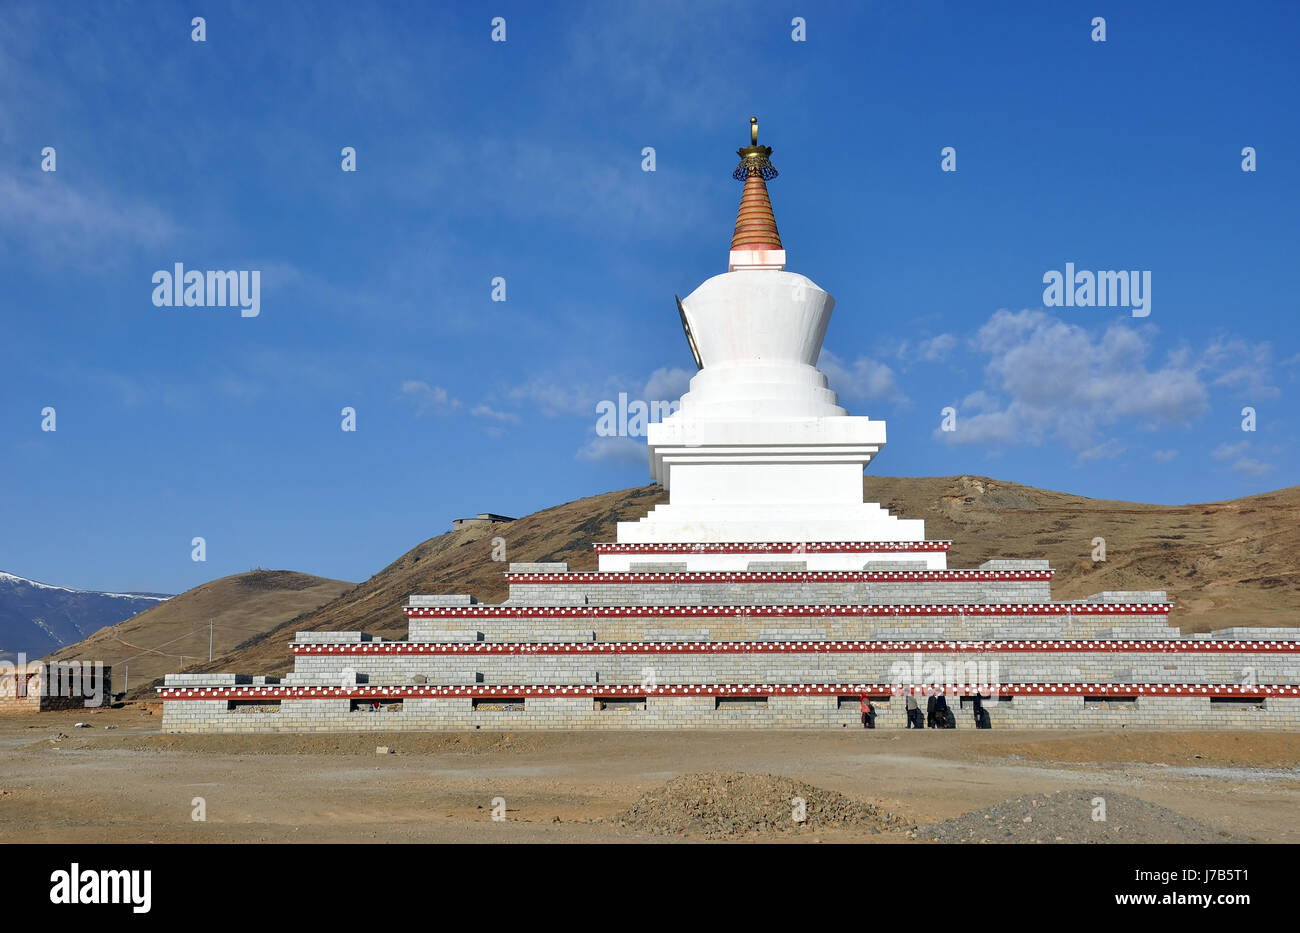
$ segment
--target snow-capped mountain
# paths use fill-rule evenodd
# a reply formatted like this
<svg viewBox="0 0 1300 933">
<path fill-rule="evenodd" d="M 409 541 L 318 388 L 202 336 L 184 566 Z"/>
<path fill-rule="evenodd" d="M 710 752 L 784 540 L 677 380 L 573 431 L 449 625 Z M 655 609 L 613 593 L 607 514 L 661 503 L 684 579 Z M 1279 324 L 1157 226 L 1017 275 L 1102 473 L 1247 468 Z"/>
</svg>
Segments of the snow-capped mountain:
<svg viewBox="0 0 1300 933">
<path fill-rule="evenodd" d="M 103 627 L 116 624 L 169 598 L 166 594 L 140 593 L 102 593 L 46 584 L 0 571 L 0 659 L 12 660 L 21 651 L 31 661 L 82 639 Z"/>
</svg>

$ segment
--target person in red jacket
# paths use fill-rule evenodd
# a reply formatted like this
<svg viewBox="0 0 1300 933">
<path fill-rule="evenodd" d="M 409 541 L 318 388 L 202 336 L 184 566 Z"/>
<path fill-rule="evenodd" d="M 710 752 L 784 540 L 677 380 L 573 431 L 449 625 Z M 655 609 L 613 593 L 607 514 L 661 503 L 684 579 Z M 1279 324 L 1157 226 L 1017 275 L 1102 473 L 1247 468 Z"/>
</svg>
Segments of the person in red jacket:
<svg viewBox="0 0 1300 933">
<path fill-rule="evenodd" d="M 863 694 L 860 698 L 861 717 L 864 729 L 874 729 L 875 715 L 875 710 L 867 695 Z"/>
</svg>

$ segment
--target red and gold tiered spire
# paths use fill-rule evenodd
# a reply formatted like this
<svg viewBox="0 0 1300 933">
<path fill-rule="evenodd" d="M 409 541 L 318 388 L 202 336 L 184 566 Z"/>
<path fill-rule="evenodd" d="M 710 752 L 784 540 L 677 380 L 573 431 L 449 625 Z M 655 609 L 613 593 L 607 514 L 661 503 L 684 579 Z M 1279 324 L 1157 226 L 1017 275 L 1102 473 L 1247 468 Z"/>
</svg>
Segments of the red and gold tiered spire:
<svg viewBox="0 0 1300 933">
<path fill-rule="evenodd" d="M 745 182 L 730 249 L 729 272 L 753 270 L 784 270 L 786 256 L 776 224 L 765 182 L 777 176 L 777 171 L 770 161 L 771 147 L 759 146 L 757 117 L 750 117 L 751 145 L 737 150 L 741 160 L 732 177 Z"/>
<path fill-rule="evenodd" d="M 730 250 L 770 251 L 783 249 L 765 182 L 779 174 L 769 160 L 772 148 L 757 144 L 758 126 L 756 117 L 751 117 L 751 145 L 737 150 L 742 160 L 732 176 L 745 182 Z"/>
</svg>

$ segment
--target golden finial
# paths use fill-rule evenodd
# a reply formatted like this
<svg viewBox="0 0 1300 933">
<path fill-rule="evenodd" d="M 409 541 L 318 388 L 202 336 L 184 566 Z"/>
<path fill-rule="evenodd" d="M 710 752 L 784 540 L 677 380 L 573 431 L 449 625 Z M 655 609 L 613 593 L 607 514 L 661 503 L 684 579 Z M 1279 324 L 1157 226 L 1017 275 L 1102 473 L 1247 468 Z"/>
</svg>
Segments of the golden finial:
<svg viewBox="0 0 1300 933">
<path fill-rule="evenodd" d="M 740 164 L 733 172 L 733 178 L 744 181 L 750 174 L 760 174 L 765 181 L 777 177 L 778 173 L 769 160 L 772 151 L 771 147 L 758 145 L 758 121 L 756 116 L 751 116 L 750 122 L 751 140 L 751 145 L 737 150 L 737 154 L 743 159 Z"/>
</svg>

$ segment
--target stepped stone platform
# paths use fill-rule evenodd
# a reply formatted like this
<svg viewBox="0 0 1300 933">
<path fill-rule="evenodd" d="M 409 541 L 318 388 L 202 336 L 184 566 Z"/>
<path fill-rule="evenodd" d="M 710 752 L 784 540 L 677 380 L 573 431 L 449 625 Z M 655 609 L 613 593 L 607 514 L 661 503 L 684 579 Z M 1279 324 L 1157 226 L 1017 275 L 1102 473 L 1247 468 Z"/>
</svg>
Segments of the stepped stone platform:
<svg viewBox="0 0 1300 933">
<path fill-rule="evenodd" d="M 859 697 L 870 696 L 878 712 L 877 728 L 905 728 L 904 694 L 947 694 L 961 728 L 973 728 L 972 698 L 979 694 L 995 728 L 1300 729 L 1300 644 L 1289 630 L 1243 628 L 1186 637 L 1168 622 L 1172 606 L 1163 592 L 1104 592 L 1081 601 L 1055 602 L 1049 597 L 1052 572 L 1043 561 L 992 561 L 971 570 L 921 567 L 882 569 L 869 541 L 854 548 L 858 569 L 807 571 L 800 561 L 751 561 L 747 570 L 700 570 L 695 561 L 726 555 L 718 546 L 673 562 L 623 550 L 633 560 L 620 569 L 577 573 L 564 564 L 511 564 L 506 575 L 511 595 L 500 605 L 482 605 L 469 595 L 411 595 L 406 606 L 408 639 L 387 641 L 357 632 L 299 632 L 290 646 L 295 669 L 281 678 L 207 674 L 169 675 L 161 689 L 164 730 L 186 732 L 607 729 L 859 728 Z"/>
</svg>

